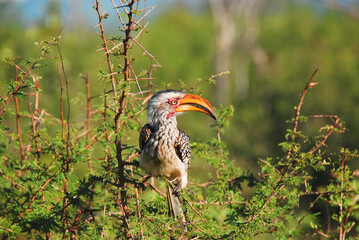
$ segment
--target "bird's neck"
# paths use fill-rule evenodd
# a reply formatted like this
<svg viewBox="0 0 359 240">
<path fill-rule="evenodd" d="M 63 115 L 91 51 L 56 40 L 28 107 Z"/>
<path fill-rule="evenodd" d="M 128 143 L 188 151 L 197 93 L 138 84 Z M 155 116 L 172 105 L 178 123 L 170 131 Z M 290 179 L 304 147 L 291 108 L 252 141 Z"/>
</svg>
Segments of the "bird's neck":
<svg viewBox="0 0 359 240">
<path fill-rule="evenodd" d="M 154 131 L 157 131 L 169 133 L 174 132 L 174 130 L 177 130 L 177 124 L 176 117 L 172 116 L 174 117 L 166 118 L 156 118 L 156 121 L 151 121 L 151 118 L 150 120 L 150 124 Z"/>
</svg>

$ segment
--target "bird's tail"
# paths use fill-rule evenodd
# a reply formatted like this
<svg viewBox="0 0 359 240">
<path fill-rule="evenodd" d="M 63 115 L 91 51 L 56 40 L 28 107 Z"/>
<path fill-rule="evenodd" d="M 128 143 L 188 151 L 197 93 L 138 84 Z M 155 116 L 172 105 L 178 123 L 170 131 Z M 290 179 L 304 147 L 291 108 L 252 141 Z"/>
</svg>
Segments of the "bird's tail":
<svg viewBox="0 0 359 240">
<path fill-rule="evenodd" d="M 167 198 L 169 210 L 169 214 L 175 219 L 177 220 L 182 224 L 186 222 L 185 216 L 183 212 L 182 206 L 179 197 L 173 194 L 173 192 L 171 186 L 168 185 L 167 188 Z"/>
</svg>

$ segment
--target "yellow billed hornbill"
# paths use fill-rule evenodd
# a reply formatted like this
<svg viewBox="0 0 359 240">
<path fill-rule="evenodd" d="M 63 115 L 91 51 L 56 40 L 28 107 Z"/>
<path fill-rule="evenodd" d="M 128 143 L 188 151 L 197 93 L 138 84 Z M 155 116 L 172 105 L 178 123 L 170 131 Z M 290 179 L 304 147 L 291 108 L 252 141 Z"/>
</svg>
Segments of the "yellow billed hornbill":
<svg viewBox="0 0 359 240">
<path fill-rule="evenodd" d="M 177 128 L 176 116 L 185 111 L 198 111 L 207 114 L 216 120 L 217 118 L 209 102 L 205 99 L 199 96 L 192 94 L 187 94 L 183 92 L 174 90 L 164 90 L 156 93 L 151 99 L 147 107 L 149 123 L 145 124 L 141 129 L 139 141 L 141 152 L 139 163 L 140 167 L 149 173 L 154 176 L 164 176 L 170 181 L 176 184 L 173 193 L 176 197 L 180 190 L 187 186 L 187 170 L 189 165 L 191 153 L 189 138 L 183 131 Z M 176 217 L 177 213 L 171 213 Z M 172 194 L 168 197 L 172 199 Z M 178 198 L 172 200 L 178 201 Z"/>
</svg>

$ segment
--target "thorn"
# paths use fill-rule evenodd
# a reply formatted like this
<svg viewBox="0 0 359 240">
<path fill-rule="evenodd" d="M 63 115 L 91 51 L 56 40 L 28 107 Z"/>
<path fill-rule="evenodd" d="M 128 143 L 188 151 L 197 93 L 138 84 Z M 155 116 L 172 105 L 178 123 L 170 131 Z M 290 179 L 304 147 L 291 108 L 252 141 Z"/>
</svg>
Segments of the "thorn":
<svg viewBox="0 0 359 240">
<path fill-rule="evenodd" d="M 318 82 L 311 82 L 310 84 L 309 82 L 308 88 L 312 88 L 318 84 Z"/>
</svg>

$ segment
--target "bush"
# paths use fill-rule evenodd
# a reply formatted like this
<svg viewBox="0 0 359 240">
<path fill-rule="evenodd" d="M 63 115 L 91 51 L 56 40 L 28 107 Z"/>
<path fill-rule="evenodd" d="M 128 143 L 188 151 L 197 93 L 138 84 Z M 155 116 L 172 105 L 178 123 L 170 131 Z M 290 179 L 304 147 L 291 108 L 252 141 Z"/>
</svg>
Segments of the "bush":
<svg viewBox="0 0 359 240">
<path fill-rule="evenodd" d="M 137 39 L 146 30 L 141 21 L 152 8 L 144 8 L 135 1 L 122 1 L 123 7 L 114 6 L 122 24 L 120 36 L 106 37 L 103 25 L 106 17 L 97 0 L 94 6 L 99 18 L 99 31 L 106 68 L 99 70 L 97 79 L 92 81 L 89 75 L 84 74 L 83 96 L 70 97 L 71 82 L 66 73 L 66 65 L 63 60 L 60 35 L 47 42 L 36 43 L 40 53 L 33 60 L 7 59 L 14 72 L 14 78 L 5 83 L 1 93 L 0 128 L 0 165 L 1 193 L 0 233 L 2 238 L 35 237 L 40 239 L 59 238 L 83 239 L 162 238 L 245 239 L 274 236 L 279 239 L 321 237 L 345 239 L 348 235 L 354 238 L 358 233 L 357 188 L 356 173 L 349 168 L 347 163 L 358 158 L 358 153 L 345 148 L 327 149 L 326 142 L 331 135 L 342 133 L 347 129 L 337 115 L 321 115 L 305 116 L 300 113 L 307 91 L 316 85 L 314 81 L 315 72 L 304 89 L 292 120 L 293 128 L 287 130 L 286 141 L 279 144 L 283 151 L 283 156 L 259 159 L 260 171 L 257 176 L 248 169 L 240 169 L 235 160 L 230 159 L 226 145 L 221 139 L 234 112 L 233 106 L 218 108 L 218 121 L 213 127 L 218 135 L 207 142 L 192 141 L 191 146 L 194 154 L 205 161 L 209 181 L 201 182 L 190 175 L 194 180 L 180 196 L 187 222 L 182 224 L 167 216 L 166 196 L 163 192 L 163 180 L 155 185 L 136 164 L 138 133 L 144 121 L 145 104 L 151 95 L 154 68 L 160 65 Z M 46 111 L 46 99 L 42 98 L 42 80 L 40 74 L 47 61 L 55 61 L 58 65 L 60 89 L 58 95 L 59 108 L 58 117 Z M 300 128 L 319 118 L 325 122 L 316 135 L 307 136 Z M 147 71 L 136 69 L 134 51 L 145 55 L 151 60 Z M 328 176 L 318 188 L 315 184 L 320 176 Z M 241 194 L 245 187 L 253 190 L 249 197 Z M 181 84 L 183 90 L 192 91 L 195 87 Z M 213 77 L 198 84 L 212 83 Z M 14 112 L 10 106 L 15 105 Z"/>
</svg>

